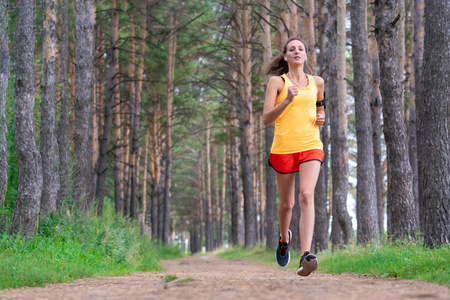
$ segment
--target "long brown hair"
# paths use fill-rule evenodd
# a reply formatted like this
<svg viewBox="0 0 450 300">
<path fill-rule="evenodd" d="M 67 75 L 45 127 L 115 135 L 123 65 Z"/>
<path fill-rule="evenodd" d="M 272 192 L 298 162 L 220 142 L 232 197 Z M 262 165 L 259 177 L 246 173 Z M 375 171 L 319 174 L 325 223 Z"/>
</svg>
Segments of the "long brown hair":
<svg viewBox="0 0 450 300">
<path fill-rule="evenodd" d="M 283 48 L 283 52 L 280 53 L 273 57 L 266 67 L 266 76 L 273 75 L 280 76 L 289 72 L 289 67 L 287 61 L 284 60 L 284 55 L 286 54 L 287 50 L 287 45 L 292 41 L 296 40 L 300 41 L 304 45 L 306 53 L 307 53 L 307 49 L 303 40 L 297 37 L 293 37 L 288 40 L 285 44 Z M 306 65 L 309 70 L 309 66 Z"/>
</svg>

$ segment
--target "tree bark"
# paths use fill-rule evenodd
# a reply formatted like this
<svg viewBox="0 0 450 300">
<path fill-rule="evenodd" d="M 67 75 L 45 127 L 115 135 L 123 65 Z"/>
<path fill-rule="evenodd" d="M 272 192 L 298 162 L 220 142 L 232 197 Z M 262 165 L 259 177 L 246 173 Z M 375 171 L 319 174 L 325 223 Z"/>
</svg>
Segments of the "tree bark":
<svg viewBox="0 0 450 300">
<path fill-rule="evenodd" d="M 219 181 L 218 150 L 219 152 L 217 143 L 213 142 L 211 146 L 212 168 L 212 175 L 211 173 L 212 181 L 212 193 L 214 201 L 213 210 L 213 232 L 214 232 L 213 236 L 214 242 L 213 249 L 218 248 L 221 244 L 220 221 L 221 209 L 219 193 Z M 211 135 L 214 136 L 214 134 Z M 215 239 L 214 237 L 215 234 Z"/>
<path fill-rule="evenodd" d="M 122 175 L 124 166 L 123 162 L 124 157 L 123 152 L 124 144 L 124 140 L 122 136 L 122 120 L 123 106 L 121 96 L 120 94 L 119 77 L 117 73 L 120 72 L 119 60 L 119 48 L 115 46 L 114 53 L 114 57 L 117 59 L 116 74 L 114 78 L 114 106 L 113 113 L 114 117 L 113 121 L 114 141 L 114 200 L 116 213 L 123 213 L 123 202 L 124 200 Z M 117 11 L 113 13 L 113 17 L 117 18 L 116 25 L 117 23 L 117 31 L 115 34 L 114 39 L 118 42 L 119 24 L 119 14 Z"/>
<path fill-rule="evenodd" d="M 68 200 L 69 190 L 71 161 L 70 156 L 70 118 L 69 113 L 70 109 L 69 88 L 69 6 L 68 0 L 62 0 L 61 11 L 62 9 L 61 28 L 61 64 L 60 71 L 61 75 L 60 79 L 62 86 L 60 109 L 60 119 L 57 130 L 59 151 L 59 156 L 60 164 L 59 168 L 60 180 L 60 188 L 58 206 Z"/>
<path fill-rule="evenodd" d="M 227 158 L 227 145 L 225 144 L 223 145 L 222 164 L 222 185 L 221 204 L 220 225 L 219 245 L 223 245 L 225 241 L 225 219 L 226 203 L 225 205 L 226 199 L 226 188 L 227 168 L 226 164 Z"/>
<path fill-rule="evenodd" d="M 420 219 L 423 215 L 420 213 L 422 210 L 421 201 L 419 201 L 419 190 L 418 167 L 417 131 L 417 121 L 416 100 L 420 95 L 422 91 L 422 84 L 421 86 L 423 67 L 424 43 L 424 37 L 425 33 L 424 28 L 424 9 L 425 5 L 424 0 L 414 0 L 414 33 L 413 38 L 414 42 L 413 57 L 414 62 L 413 65 L 414 70 L 413 77 L 411 80 L 412 87 L 411 88 L 411 95 L 409 127 L 410 131 L 410 149 L 409 147 L 411 167 L 413 174 L 413 191 L 419 217 L 419 224 L 423 224 Z"/>
<path fill-rule="evenodd" d="M 405 46 L 405 0 L 398 0 L 398 17 L 399 15 L 398 24 L 398 33 L 397 37 L 398 51 L 398 62 L 400 73 L 400 79 L 402 87 L 402 91 L 406 90 L 405 89 L 405 52 L 406 54 Z M 405 96 L 403 91 L 401 95 L 402 99 L 402 103 L 406 106 L 405 100 Z"/>
<path fill-rule="evenodd" d="M 232 21 L 233 29 L 233 36 L 234 46 L 236 49 L 232 56 L 232 68 L 229 69 L 229 86 L 227 95 L 229 103 L 229 124 L 228 128 L 229 156 L 229 169 L 230 201 L 230 244 L 235 245 L 239 245 L 244 243 L 244 235 L 242 201 L 241 169 L 239 152 L 238 150 L 239 146 L 242 141 L 237 137 L 237 131 L 239 127 L 238 122 L 238 108 L 239 103 L 238 96 L 238 75 L 240 60 L 240 54 L 242 49 L 237 42 L 239 38 L 237 20 L 235 17 Z M 236 10 L 234 10 L 234 15 L 237 15 Z"/>
<path fill-rule="evenodd" d="M 331 145 L 332 149 L 331 156 L 332 177 L 333 187 L 332 191 L 333 207 L 333 219 L 337 219 L 343 234 L 344 243 L 349 245 L 353 240 L 353 234 L 352 221 L 347 210 L 348 182 L 349 174 L 348 166 L 347 117 L 346 85 L 345 76 L 346 70 L 345 47 L 345 0 L 338 0 L 332 3 L 328 13 L 331 15 L 332 11 L 336 11 L 336 25 L 334 33 L 336 36 L 336 45 L 329 44 L 330 54 L 330 62 L 335 61 L 336 65 L 330 63 L 330 91 L 331 95 L 330 100 L 331 136 Z M 333 246 L 337 246 L 338 242 L 332 239 Z M 331 52 L 332 47 L 336 52 L 332 56 Z"/>
<path fill-rule="evenodd" d="M 75 198 L 78 202 L 81 211 L 85 212 L 91 205 L 93 193 L 92 188 L 92 177 L 93 173 L 92 160 L 92 121 L 93 109 L 92 105 L 93 93 L 93 82 L 94 40 L 95 4 L 94 0 L 76 0 L 76 52 L 75 57 L 76 61 L 75 70 L 75 115 L 74 148 L 74 174 Z"/>
<path fill-rule="evenodd" d="M 40 150 L 42 159 L 43 177 L 43 189 L 41 203 L 41 212 L 45 215 L 56 211 L 58 195 L 60 187 L 59 169 L 60 161 L 58 153 L 58 148 L 56 132 L 56 94 L 58 49 L 57 42 L 57 22 L 58 4 L 57 0 L 44 0 L 44 6 L 43 43 L 43 64 L 41 89 L 42 93 L 41 98 L 41 105 Z"/>
<path fill-rule="evenodd" d="M 274 125 L 265 127 L 265 136 L 264 163 L 266 167 L 266 185 L 265 202 L 266 211 L 265 216 L 266 222 L 265 226 L 266 238 L 266 248 L 271 249 L 276 248 L 278 244 L 278 237 L 279 231 L 276 201 L 276 190 L 275 171 L 270 167 L 268 167 L 267 161 L 270 154 L 274 132 Z M 263 0 L 263 6 L 261 10 L 261 25 L 263 32 L 262 36 L 263 52 L 263 57 L 264 65 L 266 66 L 272 57 L 271 35 L 270 24 L 271 21 L 270 16 L 270 12 L 271 8 L 269 0 Z"/>
<path fill-rule="evenodd" d="M 242 189 L 240 177 L 240 170 L 238 146 L 240 141 L 236 136 L 236 129 L 238 128 L 236 107 L 237 103 L 236 99 L 237 95 L 233 86 L 230 86 L 228 97 L 231 103 L 229 108 L 230 120 L 228 136 L 229 134 L 229 160 L 228 164 L 229 168 L 228 174 L 229 178 L 230 194 L 230 216 L 231 214 L 230 223 L 230 244 L 235 245 L 239 245 L 244 242 L 243 233 L 243 218 L 241 201 Z M 237 72 L 233 72 L 232 78 L 234 78 L 233 82 L 235 82 L 237 78 Z"/>
<path fill-rule="evenodd" d="M 406 124 L 403 118 L 403 108 L 400 70 L 398 65 L 397 30 L 399 15 L 396 14 L 397 8 L 397 0 L 388 1 L 382 0 L 376 0 L 374 5 L 375 21 L 375 32 L 378 43 L 378 48 L 380 60 L 381 81 L 380 83 L 382 99 L 384 125 L 383 129 L 386 143 L 387 152 L 388 174 L 388 235 L 394 238 L 413 238 L 416 229 L 415 214 L 415 205 L 412 190 L 412 173 L 409 161 Z"/>
<path fill-rule="evenodd" d="M 448 63 L 450 59 L 450 18 L 450 3 L 430 0 L 426 0 L 424 13 L 425 23 L 425 33 L 423 59 L 423 71 L 421 91 L 420 97 L 417 102 L 418 120 L 417 126 L 419 186 L 419 197 L 422 209 L 421 227 L 426 245 L 431 247 L 450 244 L 450 133 L 449 129 L 450 113 L 450 88 L 448 84 L 450 79 L 450 68 Z"/>
<path fill-rule="evenodd" d="M 113 113 L 115 101 L 114 97 L 118 88 L 116 78 L 118 71 L 118 42 L 119 20 L 119 16 L 116 4 L 116 0 L 111 0 L 111 19 L 110 32 L 111 36 L 110 45 L 108 52 L 110 59 L 106 72 L 106 96 L 104 100 L 104 114 L 103 131 L 100 142 L 99 156 L 96 167 L 97 178 L 96 191 L 95 195 L 98 202 L 97 216 L 103 216 L 103 204 L 105 193 L 105 187 L 106 173 L 108 169 L 108 155 L 110 147 L 113 121 Z"/>
<path fill-rule="evenodd" d="M 259 196 L 260 194 L 259 200 L 259 204 L 260 212 L 259 216 L 260 220 L 259 219 L 260 225 L 259 223 L 260 238 L 259 243 L 263 242 L 264 238 L 266 235 L 265 231 L 266 225 L 265 226 L 266 220 L 265 218 L 266 214 L 266 208 L 264 176 L 264 168 L 266 160 L 265 159 L 265 151 L 263 143 L 264 137 L 263 135 L 264 131 L 263 115 L 261 110 L 259 114 L 258 138 L 259 142 L 258 148 L 258 160 L 257 164 L 258 168 L 258 180 Z"/>
<path fill-rule="evenodd" d="M 385 205 L 383 192 L 384 188 L 383 175 L 381 157 L 382 152 L 381 149 L 381 105 L 380 82 L 380 71 L 377 44 L 375 36 L 370 37 L 371 67 L 371 91 L 370 95 L 372 134 L 373 147 L 375 171 L 375 177 L 377 196 L 377 212 L 378 218 L 379 234 L 383 234 L 385 230 L 384 227 Z"/>
<path fill-rule="evenodd" d="M 251 11 L 249 3 L 245 0 L 238 0 L 237 11 L 237 23 L 240 34 L 239 38 L 242 56 L 240 59 L 239 85 L 240 103 L 239 107 L 240 111 L 240 119 L 241 137 L 242 141 L 240 151 L 241 149 L 242 177 L 243 184 L 244 204 L 245 236 L 245 247 L 249 248 L 253 248 L 256 242 L 256 213 L 255 215 L 256 206 L 254 202 L 253 187 L 253 153 L 254 149 L 253 140 L 253 125 L 252 102 L 251 94 L 252 86 L 252 77 L 251 68 L 252 64 L 251 57 L 251 49 L 250 45 L 251 33 L 250 21 Z"/>
<path fill-rule="evenodd" d="M 206 194 L 205 201 L 206 199 L 205 206 L 205 243 L 207 252 L 211 252 L 213 249 L 213 234 L 212 211 L 211 188 L 211 122 L 208 110 L 208 104 L 206 104 L 206 127 L 205 134 L 206 132 L 205 141 L 206 146 L 205 153 L 205 164 L 206 168 L 205 173 L 206 188 L 205 190 Z"/>
<path fill-rule="evenodd" d="M 139 159 L 138 154 L 139 142 L 140 120 L 140 116 L 142 96 L 143 79 L 145 55 L 145 49 L 146 45 L 145 41 L 147 36 L 147 23 L 148 19 L 147 12 L 148 0 L 145 0 L 142 4 L 141 12 L 142 16 L 142 20 L 139 39 L 137 57 L 138 58 L 136 79 L 137 79 L 134 107 L 134 113 L 132 127 L 131 149 L 130 154 L 131 182 L 130 186 L 131 190 L 130 207 L 130 216 L 136 220 L 138 216 L 138 187 L 139 165 L 138 161 Z"/>
<path fill-rule="evenodd" d="M 128 105 L 124 105 L 124 112 L 121 120 L 124 125 L 123 144 L 123 161 L 127 162 L 123 166 L 122 174 L 123 198 L 123 213 L 126 217 L 130 215 L 130 166 L 132 162 L 130 159 L 130 154 L 132 142 L 131 127 L 134 122 L 135 108 L 134 102 L 136 98 L 135 93 L 136 93 L 134 76 L 135 72 L 135 65 L 136 51 L 135 42 L 136 44 L 135 35 L 136 35 L 135 28 L 135 21 L 133 12 L 128 10 L 128 4 L 127 0 L 122 1 L 123 10 L 127 12 L 129 19 L 129 57 L 127 69 L 127 74 L 129 82 L 128 85 Z"/>
<path fill-rule="evenodd" d="M 170 33 L 168 49 L 168 63 L 167 86 L 167 106 L 166 115 L 167 119 L 166 140 L 167 145 L 166 154 L 167 154 L 166 161 L 165 185 L 164 200 L 165 213 L 163 217 L 164 219 L 164 232 L 163 239 L 164 243 L 168 243 L 170 234 L 170 215 L 171 197 L 170 192 L 171 184 L 171 180 L 173 141 L 173 128 L 174 108 L 173 104 L 175 88 L 174 80 L 175 64 L 175 60 L 177 44 L 178 12 L 171 12 L 169 18 Z"/>
<path fill-rule="evenodd" d="M 16 54 L 16 62 L 15 66 L 16 70 L 16 84 L 14 116 L 17 163 L 19 179 L 18 192 L 16 200 L 16 206 L 11 230 L 13 234 L 20 233 L 28 237 L 32 236 L 36 233 L 40 208 L 40 204 L 43 186 L 43 180 L 41 160 L 41 156 L 36 143 L 35 134 L 34 113 L 35 93 L 36 87 L 34 73 L 35 25 L 36 10 L 34 1 L 24 0 L 17 2 Z"/>
<path fill-rule="evenodd" d="M 160 184 L 161 170 L 160 166 L 161 162 L 161 151 L 159 135 L 160 129 L 159 123 L 160 115 L 160 102 L 157 96 L 155 94 L 152 98 L 152 104 L 151 111 L 152 119 L 150 124 L 151 136 L 151 141 L 152 149 L 151 153 L 152 177 L 151 185 L 152 189 L 151 198 L 151 221 L 152 237 L 156 239 L 158 236 L 159 228 L 158 230 L 159 221 L 159 217 L 158 210 L 159 202 Z"/>
<path fill-rule="evenodd" d="M 9 169 L 8 156 L 8 145 L 7 138 L 8 130 L 6 114 L 6 107 L 8 86 L 8 82 L 10 71 L 10 57 L 8 44 L 9 42 L 9 31 L 8 27 L 9 13 L 9 1 L 5 0 L 1 0 L 0 3 L 0 210 L 2 209 L 5 198 L 7 186 Z"/>
<path fill-rule="evenodd" d="M 327 204 L 328 184 L 328 136 L 329 114 L 327 111 L 325 123 L 320 130 L 321 138 L 325 154 L 315 191 L 315 222 L 312 249 L 313 252 L 328 250 L 329 222 L 329 216 Z M 318 43 L 320 50 L 320 55 L 318 58 L 318 66 L 320 71 L 320 75 L 327 80 L 328 66 L 326 52 L 327 47 L 326 42 L 326 30 L 325 7 L 325 1 L 321 0 L 318 4 L 319 11 L 318 22 Z"/>
<path fill-rule="evenodd" d="M 147 196 L 148 174 L 148 162 L 149 152 L 150 134 L 149 130 L 146 131 L 145 140 L 144 154 L 143 173 L 141 203 L 141 212 L 139 217 L 141 228 L 141 234 L 145 234 L 148 232 L 147 227 L 148 229 L 147 222 Z"/>
<path fill-rule="evenodd" d="M 352 50 L 354 77 L 355 121 L 357 140 L 357 230 L 357 240 L 359 244 L 364 245 L 374 239 L 378 233 L 377 201 L 373 147 L 370 103 L 369 94 L 370 96 L 369 73 L 367 38 L 367 25 L 366 0 L 352 0 L 351 5 L 351 20 Z"/>
<path fill-rule="evenodd" d="M 298 36 L 298 13 L 297 0 L 291 0 L 287 2 L 287 3 L 289 11 L 289 28 L 288 32 L 289 34 L 289 38 Z"/>
<path fill-rule="evenodd" d="M 279 48 L 277 49 L 282 50 L 283 47 L 289 38 L 289 31 L 287 27 L 289 23 L 289 14 L 285 12 L 281 12 L 277 23 L 277 30 L 275 34 L 274 41 L 274 48 Z"/>
<path fill-rule="evenodd" d="M 305 46 L 307 49 L 308 56 L 306 68 L 310 70 L 311 74 L 315 75 L 316 73 L 317 57 L 316 52 L 315 29 L 314 23 L 315 7 L 315 0 L 304 0 L 303 10 L 304 16 L 303 25 L 302 36 L 306 44 Z"/>
</svg>

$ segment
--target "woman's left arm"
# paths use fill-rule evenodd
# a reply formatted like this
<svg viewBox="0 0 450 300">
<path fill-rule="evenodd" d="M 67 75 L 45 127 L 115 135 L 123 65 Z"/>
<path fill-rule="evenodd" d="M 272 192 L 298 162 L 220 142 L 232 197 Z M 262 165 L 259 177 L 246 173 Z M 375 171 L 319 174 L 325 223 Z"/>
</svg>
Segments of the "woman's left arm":
<svg viewBox="0 0 450 300">
<path fill-rule="evenodd" d="M 324 100 L 324 81 L 322 77 L 318 76 L 313 76 L 316 86 L 318 90 L 317 95 L 317 102 Z M 322 126 L 325 122 L 325 105 L 321 105 L 316 107 L 317 115 L 315 124 L 318 126 Z"/>
</svg>

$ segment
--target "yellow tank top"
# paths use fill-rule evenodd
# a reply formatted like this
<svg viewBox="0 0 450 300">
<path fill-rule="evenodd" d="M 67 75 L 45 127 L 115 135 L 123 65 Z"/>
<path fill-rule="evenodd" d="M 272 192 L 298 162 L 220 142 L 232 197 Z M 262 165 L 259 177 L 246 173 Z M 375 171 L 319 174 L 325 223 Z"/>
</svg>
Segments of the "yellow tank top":
<svg viewBox="0 0 450 300">
<path fill-rule="evenodd" d="M 301 152 L 314 149 L 319 149 L 323 150 L 323 145 L 320 139 L 319 127 L 315 125 L 316 117 L 317 88 L 313 76 L 307 75 L 309 84 L 305 89 L 299 87 L 299 94 L 295 96 L 293 101 L 279 117 L 275 122 L 275 126 L 274 139 L 272 144 L 271 153 L 278 154 L 287 154 Z M 294 85 L 284 73 L 281 77 L 284 79 L 285 83 L 283 90 L 276 99 L 276 106 L 287 97 L 287 90 L 289 86 Z"/>
</svg>

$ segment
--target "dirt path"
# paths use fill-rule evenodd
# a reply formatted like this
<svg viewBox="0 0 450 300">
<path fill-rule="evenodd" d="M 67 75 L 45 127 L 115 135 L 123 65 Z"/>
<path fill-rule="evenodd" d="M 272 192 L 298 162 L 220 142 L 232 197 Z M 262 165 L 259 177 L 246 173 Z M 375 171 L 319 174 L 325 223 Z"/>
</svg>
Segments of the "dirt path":
<svg viewBox="0 0 450 300">
<path fill-rule="evenodd" d="M 197 300 L 206 299 L 324 299 L 330 300 L 339 299 L 383 299 L 450 299 L 450 289 L 444 286 L 416 281 L 373 278 L 346 274 L 338 275 L 321 274 L 316 272 L 305 278 L 296 275 L 295 270 L 276 267 L 269 267 L 246 261 L 235 260 L 231 261 L 214 256 L 197 256 L 162 262 L 166 271 L 157 273 L 137 273 L 127 276 L 109 278 L 81 279 L 69 284 L 51 284 L 44 288 L 28 288 L 12 289 L 0 291 L 0 299 L 124 299 L 128 300 L 141 299 L 193 299 Z M 168 275 L 176 275 L 177 279 L 168 283 L 163 280 Z"/>
</svg>

